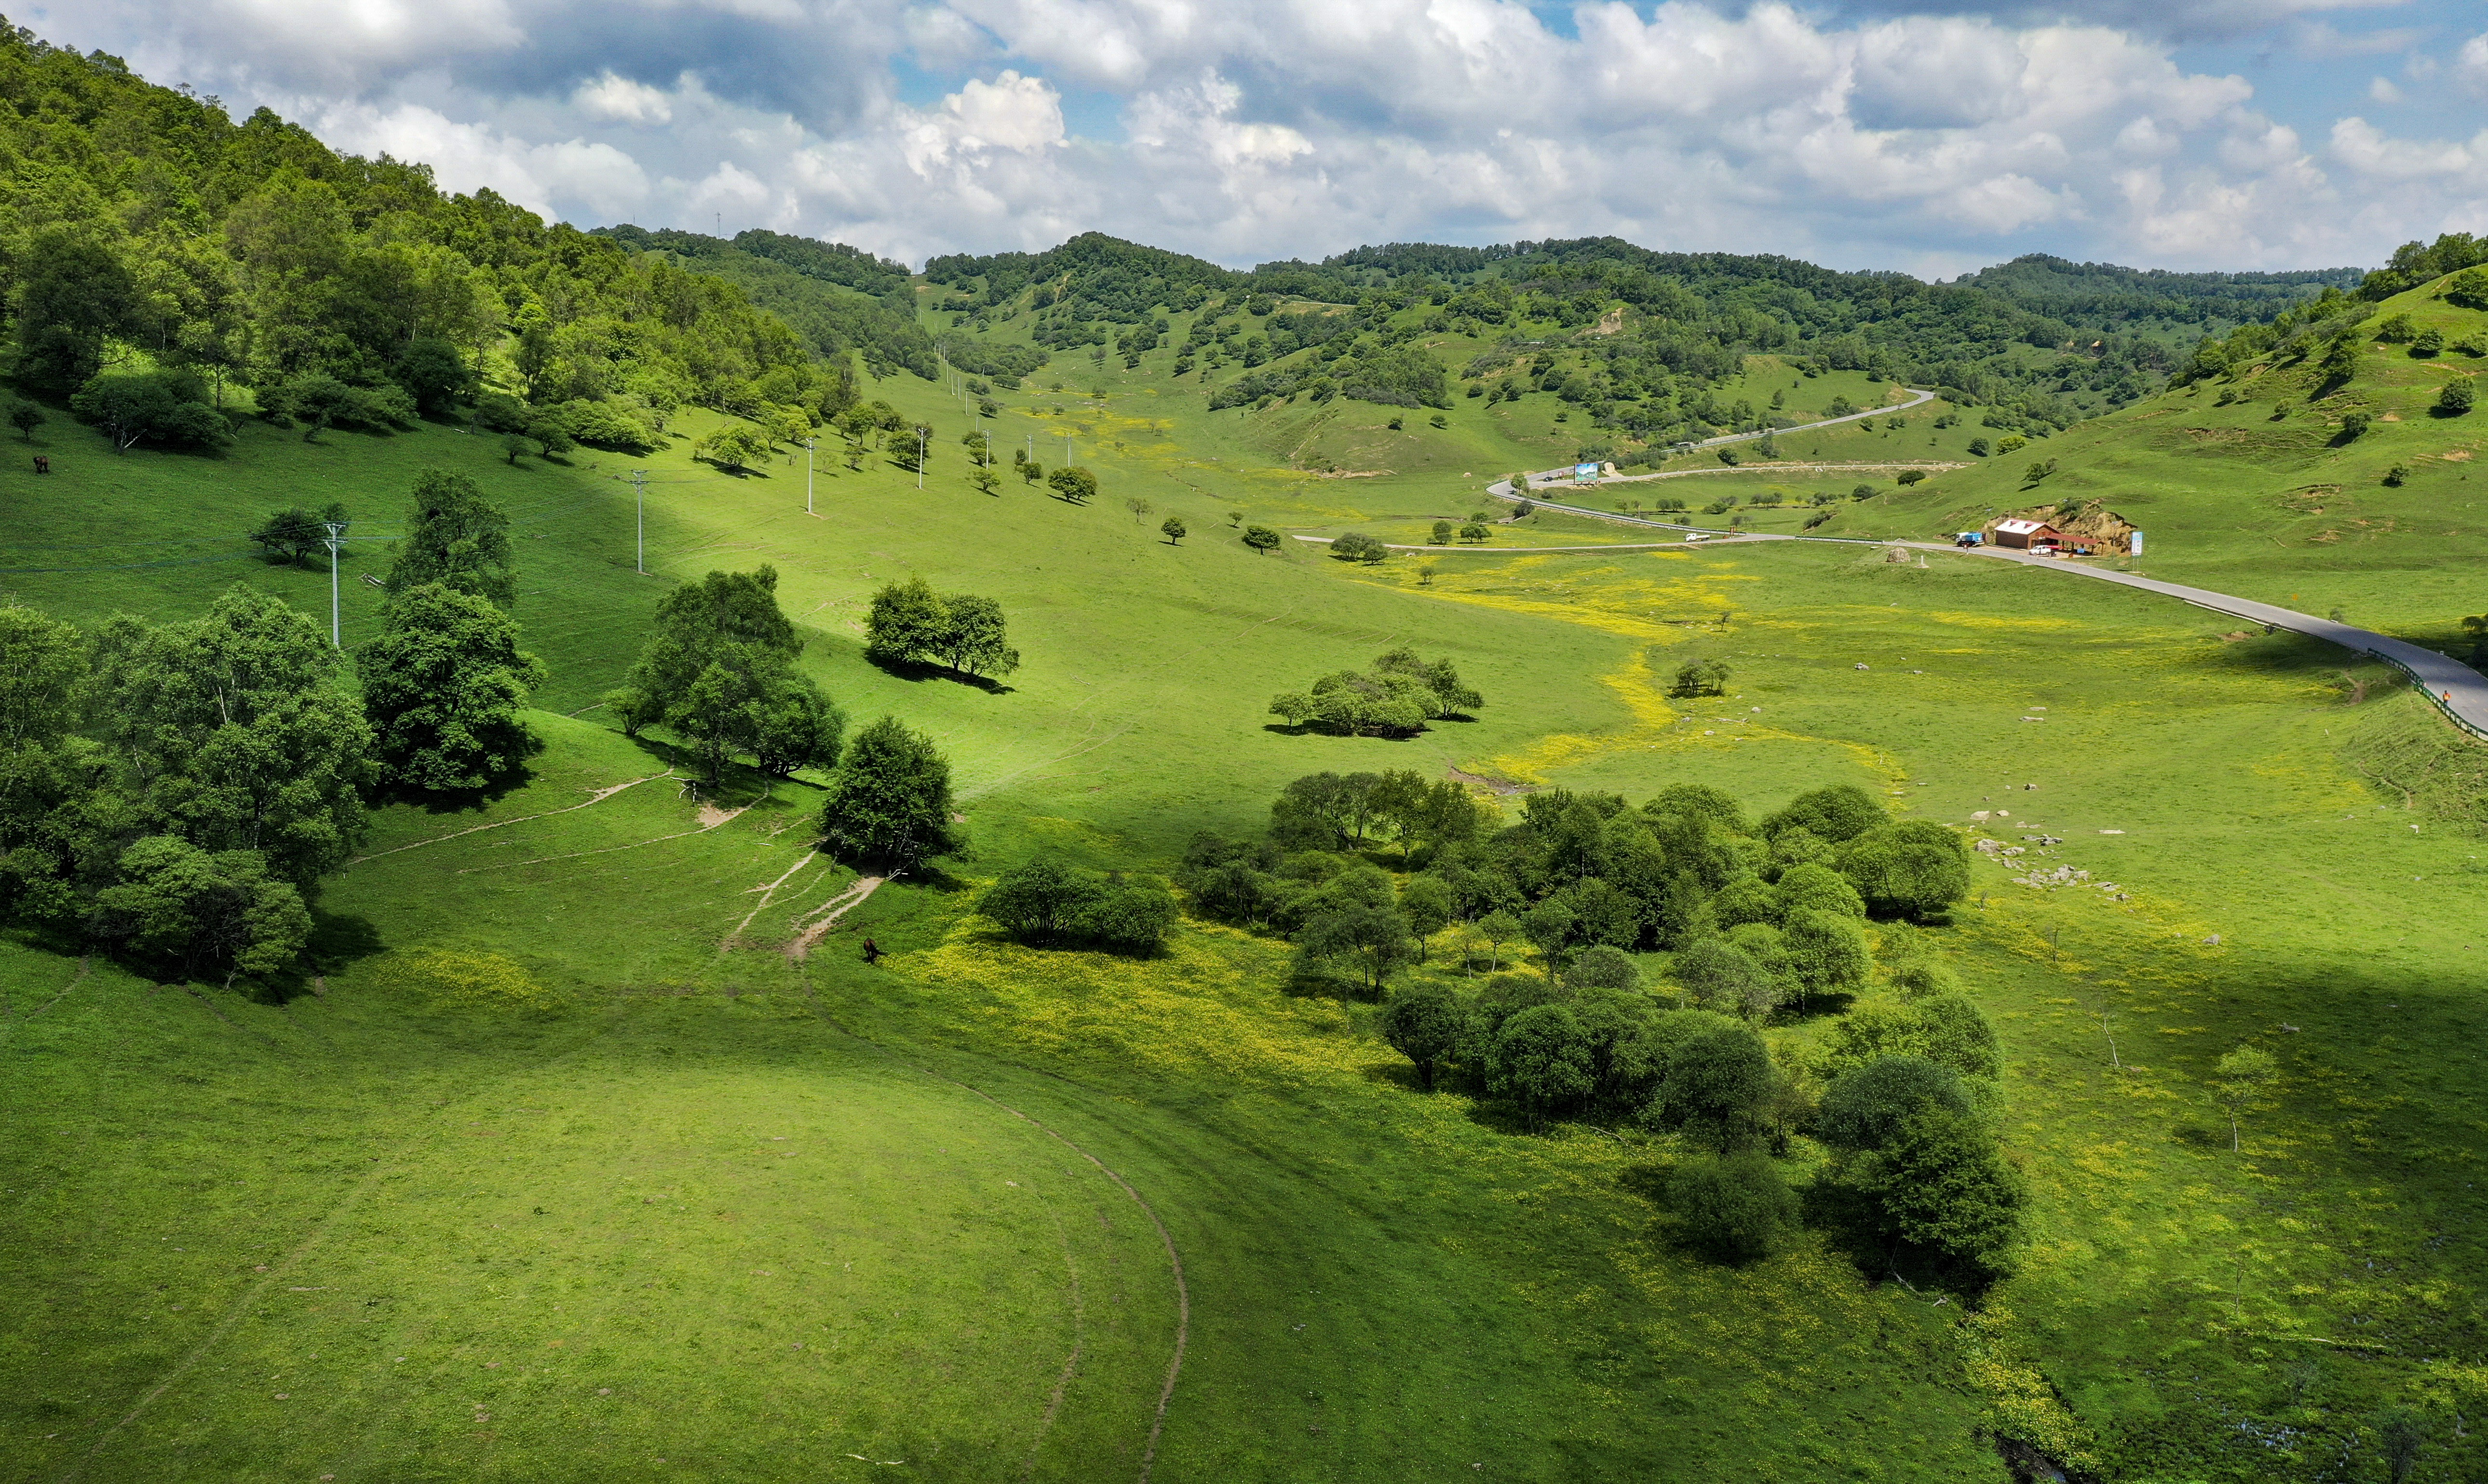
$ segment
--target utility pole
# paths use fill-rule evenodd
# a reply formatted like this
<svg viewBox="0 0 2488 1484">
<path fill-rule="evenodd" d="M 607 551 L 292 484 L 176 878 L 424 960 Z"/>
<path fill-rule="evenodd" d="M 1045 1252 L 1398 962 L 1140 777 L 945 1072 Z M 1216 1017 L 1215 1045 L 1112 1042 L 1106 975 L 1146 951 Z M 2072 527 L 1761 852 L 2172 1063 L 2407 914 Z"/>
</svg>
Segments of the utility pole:
<svg viewBox="0 0 2488 1484">
<path fill-rule="evenodd" d="M 807 458 L 806 482 L 806 513 L 809 517 L 814 514 L 813 489 L 813 452 L 816 441 L 814 437 L 807 437 L 805 441 Z"/>
<path fill-rule="evenodd" d="M 637 571 L 639 574 L 645 575 L 644 553 L 644 492 L 646 477 L 646 470 L 633 470 L 631 476 L 636 492 L 637 514 Z"/>
<path fill-rule="evenodd" d="M 918 471 L 919 478 L 917 487 L 919 490 L 923 488 L 924 466 L 927 451 L 925 430 L 919 426 L 919 453 Z"/>
<path fill-rule="evenodd" d="M 347 527 L 345 522 L 330 521 L 322 523 L 326 534 L 325 544 L 330 556 L 332 613 L 332 647 L 342 650 L 339 606 L 338 568 L 340 546 Z"/>
</svg>

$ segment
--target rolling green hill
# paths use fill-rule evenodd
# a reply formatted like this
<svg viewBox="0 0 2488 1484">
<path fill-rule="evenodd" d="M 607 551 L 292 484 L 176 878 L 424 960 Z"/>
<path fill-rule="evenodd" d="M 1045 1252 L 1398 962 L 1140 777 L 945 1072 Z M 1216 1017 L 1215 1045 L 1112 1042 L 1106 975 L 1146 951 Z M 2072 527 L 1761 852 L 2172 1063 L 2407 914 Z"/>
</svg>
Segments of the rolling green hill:
<svg viewBox="0 0 2488 1484">
<path fill-rule="evenodd" d="M 2339 609 L 2365 625 L 2460 655 L 2476 639 L 2458 621 L 2488 606 L 2477 574 L 2488 557 L 2488 490 L 2468 488 L 2488 433 L 2482 413 L 2443 410 L 2447 387 L 2475 385 L 2488 347 L 2488 313 L 2448 298 L 2446 277 L 2336 317 L 2332 323 L 2347 340 L 2313 342 L 2287 355 L 2254 354 L 2220 373 L 1971 467 L 1843 508 L 1822 533 L 1936 537 L 1978 526 L 1992 512 L 2066 511 L 2104 504 L 2147 533 L 2138 571 L 2322 614 Z M 2337 373 L 2324 369 L 2327 344 L 2352 348 Z M 1858 446 L 1857 434 L 1825 438 L 1833 449 Z"/>
<path fill-rule="evenodd" d="M 2096 499 L 2145 526 L 2147 571 L 2451 639 L 2473 568 L 2467 418 L 2428 412 L 2488 322 L 2441 274 L 2380 299 L 2319 297 L 2223 339 L 2162 392 L 2138 319 L 2118 357 L 2059 349 L 2054 308 L 1767 260 L 1650 255 L 1613 243 L 1378 249 L 1245 273 L 1092 237 L 1045 254 L 945 262 L 928 277 L 804 239 L 541 230 L 295 143 L 343 210 L 338 281 L 390 245 L 360 192 L 398 181 L 414 229 L 505 296 L 477 360 L 513 404 L 599 368 L 692 389 L 629 449 L 505 442 L 475 402 L 356 428 L 238 415 L 206 446 L 122 445 L 47 392 L 0 474 L 0 602 L 80 625 L 191 620 L 237 583 L 338 625 L 349 656 L 368 656 L 424 471 L 460 473 L 508 517 L 522 640 L 551 670 L 524 720 L 543 747 L 506 787 L 465 796 L 379 796 L 348 863 L 316 882 L 307 948 L 273 971 L 188 976 L 30 910 L 0 928 L 1 1479 L 780 1480 L 900 1470 L 939 1479 L 1763 1479 L 2255 1481 L 2388 1477 L 2402 1441 L 2423 1484 L 2482 1472 L 2482 1158 L 2479 756 L 2379 667 L 2122 590 L 1990 562 L 1790 544 L 1643 550 L 1587 518 L 1484 509 L 1489 479 L 1591 450 L 1671 467 L 1646 434 L 1877 407 L 1947 344 L 1964 375 L 1925 408 L 1678 462 L 1701 476 L 1600 490 L 1600 500 L 1717 499 L 1763 527 L 1919 537 L 1998 510 Z M 1304 967 L 1297 940 L 1196 895 L 1155 957 L 1023 944 L 976 910 L 994 881 L 1038 856 L 1143 882 L 1180 875 L 1201 832 L 1257 838 L 1291 779 L 1395 769 L 1458 787 L 1527 864 L 1597 804 L 1701 783 L 1753 820 L 1828 783 L 1969 852 L 1965 894 L 1922 923 L 1872 922 L 1862 983 L 1751 1016 L 1787 1098 L 1751 1159 L 1803 1194 L 1797 1223 L 1748 1261 L 1705 1251 L 1679 1177 L 1710 1166 L 1694 1126 L 1571 1102 L 1541 1123 L 1467 1050 L 1431 1093 L 1386 1035 L 1386 1011 L 1438 990 L 1471 1013 L 1535 996 L 1653 1023 L 1695 987 L 1691 944 L 1632 937 L 1625 1009 L 1570 981 L 1589 955 L 1444 926 L 1373 994 Z M 858 724 L 896 715 L 947 756 L 968 851 L 878 884 L 820 849 L 821 770 L 699 788 L 685 737 L 621 730 L 607 703 L 679 584 L 768 564 L 810 678 Z M 1859 1238 L 1852 1176 L 1814 1105 L 1858 1045 L 1908 1032 L 1908 978 L 1958 982 L 1995 1045 L 1971 1118 L 2027 1193 L 2022 1241 L 1991 1282 Z M 1403 645 L 1454 663 L 1481 703 L 1400 738 L 1278 725 L 1270 698 Z M 999 602 L 1024 665 L 988 685 L 868 658 L 863 620 L 876 591 L 911 576 Z M 17 36 L 0 60 L 55 102 L 17 121 L 56 164 L 130 134 L 156 91 Z M 248 535 L 274 509 L 335 502 L 354 524 L 339 567 L 269 559 Z M 1487 541 L 1364 564 L 1244 529 L 1430 542 L 1434 520 L 1484 514 Z M 974 480 L 967 438 L 1094 473 L 1094 501 Z M 208 225 L 256 198 L 237 160 L 280 126 L 201 127 Z M 591 271 L 677 292 L 696 332 L 666 340 L 578 286 Z M 1369 869 L 1401 904 L 1441 858 L 1371 843 L 1279 870 Z M 124 210 L 100 248 L 140 263 L 208 233 Z M 2276 1058 L 2272 1082 L 2219 1104 L 2220 1058 L 2246 1047 Z M 1773 860 L 1781 846 L 1695 832 L 1685 862 Z M 95 329 L 113 355 L 204 366 L 122 325 Z M 879 400 L 891 417 L 853 436 L 806 430 Z M 459 224 L 491 218 L 515 234 L 497 261 Z M 69 887 L 100 896 L 117 863 L 99 851 Z M 767 447 L 734 462 L 702 455 L 728 429 Z M 2234 279 L 2162 295 L 2235 307 Z M 1717 694 L 1672 683 L 1704 662 L 1726 667 Z M 71 753 L 112 732 L 108 697 Z M 1966 464 L 1898 487 L 1904 464 Z M 2323 284 L 2246 283 L 2272 301 Z"/>
</svg>

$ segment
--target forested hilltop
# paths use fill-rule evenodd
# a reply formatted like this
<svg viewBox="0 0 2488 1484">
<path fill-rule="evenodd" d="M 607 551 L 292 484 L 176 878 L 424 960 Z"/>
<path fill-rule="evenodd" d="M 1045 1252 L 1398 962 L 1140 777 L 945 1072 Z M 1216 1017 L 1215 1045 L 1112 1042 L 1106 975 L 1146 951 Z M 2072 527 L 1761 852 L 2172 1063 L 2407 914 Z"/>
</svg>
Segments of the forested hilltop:
<svg viewBox="0 0 2488 1484">
<path fill-rule="evenodd" d="M 659 440 L 677 407 L 694 404 L 779 427 L 796 411 L 817 426 L 857 401 L 852 374 L 939 376 L 943 364 L 1009 386 L 1066 352 L 1191 379 L 1213 408 L 1339 397 L 1441 410 L 1460 389 L 1495 404 L 1541 391 L 1584 413 L 1588 430 L 1648 449 L 1712 433 L 1790 424 L 1795 411 L 1752 406 L 1736 389 L 1750 356 L 1940 389 L 1993 427 L 2038 436 L 2155 392 L 2187 369 L 2187 341 L 2309 311 L 2357 278 L 2349 269 L 2276 274 L 2160 273 L 2030 256 L 1948 285 L 1884 272 L 1839 272 L 1780 256 L 1654 252 L 1610 237 L 1470 247 L 1396 243 L 1241 270 L 1090 232 L 1044 252 L 933 258 L 922 274 L 851 246 L 753 229 L 729 239 L 668 230 L 550 224 L 491 191 L 444 194 L 425 164 L 340 154 L 265 108 L 237 123 L 214 98 L 146 84 L 114 57 L 68 52 L 14 26 L 0 32 L 0 160 L 11 215 L 0 243 L 13 379 L 131 443 L 211 447 L 228 436 L 232 413 L 252 407 L 280 421 L 383 429 L 478 405 L 477 420 L 511 434 L 626 446 Z"/>
<path fill-rule="evenodd" d="M 1781 256 L 1654 252 L 1609 237 L 1469 247 L 1402 243 L 1359 248 L 1318 262 L 1267 262 L 1248 272 L 1088 233 L 1045 253 L 935 257 L 925 269 L 957 331 L 1012 336 L 1057 350 L 1113 348 L 1130 369 L 1173 338 L 1172 316 L 1198 316 L 1173 353 L 1176 376 L 1240 363 L 1246 374 L 1214 392 L 1213 406 L 1328 392 L 1409 407 L 1447 406 L 1452 376 L 1474 382 L 1514 370 L 1588 413 L 1591 424 L 1653 445 L 1772 421 L 1711 395 L 1742 372 L 1747 355 L 1775 354 L 1810 367 L 1945 389 L 1954 401 L 1994 406 L 1993 425 L 2041 434 L 2159 391 L 2196 334 L 2263 320 L 2360 279 L 2350 268 L 2281 274 L 2166 274 L 2027 257 L 1957 284 L 1928 284 L 1899 273 L 1835 271 Z M 1463 356 L 1415 354 L 1449 336 L 1470 343 Z M 1260 322 L 1220 324 L 1230 313 Z"/>
<path fill-rule="evenodd" d="M 39 397 L 62 399 L 125 443 L 201 446 L 224 440 L 233 384 L 250 387 L 260 411 L 311 423 L 385 427 L 450 410 L 490 382 L 516 390 L 538 408 L 591 406 L 624 415 L 594 420 L 615 441 L 654 438 L 680 405 L 822 404 L 834 390 L 809 352 L 835 348 L 826 331 L 801 335 L 727 280 L 541 218 L 488 190 L 450 196 L 423 164 L 340 154 L 265 108 L 236 123 L 215 98 L 147 84 L 114 57 L 60 49 L 0 21 L 0 185 L 8 210 L 0 255 L 14 380 Z"/>
</svg>

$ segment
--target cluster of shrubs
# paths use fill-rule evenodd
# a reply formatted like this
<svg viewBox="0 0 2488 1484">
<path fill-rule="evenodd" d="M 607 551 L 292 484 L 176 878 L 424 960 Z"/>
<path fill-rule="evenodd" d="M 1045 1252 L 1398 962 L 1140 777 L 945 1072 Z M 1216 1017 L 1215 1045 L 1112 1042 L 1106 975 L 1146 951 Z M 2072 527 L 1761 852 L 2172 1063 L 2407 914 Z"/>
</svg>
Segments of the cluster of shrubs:
<svg viewBox="0 0 2488 1484">
<path fill-rule="evenodd" d="M 1397 993 L 1378 1016 L 1383 1036 L 1410 1061 L 1427 1091 L 1442 1085 L 1505 1103 L 1531 1129 L 1565 1116 L 1677 1136 L 1682 1153 L 1666 1179 L 1668 1205 L 1683 1242 L 1728 1261 L 1764 1255 L 1794 1226 L 1798 1204 L 1772 1159 L 1808 1134 L 1830 1151 L 1815 1208 L 1839 1235 L 1880 1254 L 1899 1246 L 1974 1280 L 2004 1271 L 2019 1234 L 2023 1186 L 1998 1149 L 1993 1125 L 2000 1060 L 1993 1030 L 1976 1005 L 1902 927 L 1890 995 L 1864 1002 L 1811 1050 L 1774 1052 L 1752 1023 L 1709 1009 L 1660 1008 L 1624 954 L 1597 946 L 1576 956 L 1559 978 L 1499 974 L 1473 996 L 1435 982 Z"/>
<path fill-rule="evenodd" d="M 1507 1105 L 1526 1126 L 1570 1118 L 1679 1135 L 1693 1152 L 1671 1176 L 1671 1204 L 1687 1242 L 1734 1258 L 1766 1251 L 1794 1219 L 1795 1199 L 1767 1157 L 1808 1134 L 1834 1151 L 1818 1210 L 1859 1241 L 1905 1247 L 1974 1275 L 2000 1271 L 2018 1229 L 2021 1186 L 1997 1152 L 1991 1123 L 2000 1061 L 1993 1026 L 1908 918 L 1937 923 L 1967 889 L 1967 851 L 1940 825 L 1893 821 L 1865 791 L 1842 784 L 1807 792 L 1757 823 L 1723 792 L 1698 784 L 1675 784 L 1637 808 L 1615 796 L 1552 791 L 1529 797 L 1514 824 L 1458 784 L 1402 771 L 1300 777 L 1275 799 L 1269 832 L 1248 839 L 1202 832 L 1190 845 L 1177 880 L 1201 914 L 1284 935 L 1294 944 L 1294 987 L 1381 999 L 1380 1027 L 1428 1090 L 1441 1082 Z M 1784 1013 L 1838 1015 L 1803 1050 L 1772 1054 L 1761 1028 Z M 1408 985 L 1406 969 L 1447 945 L 1468 981 L 1434 975 Z M 1645 987 L 1633 952 L 1668 951 L 1663 982 Z M 1538 953 L 1542 973 L 1501 972 L 1521 944 Z"/>
<path fill-rule="evenodd" d="M 1117 872 L 1101 874 L 1071 867 L 1040 855 L 1004 873 L 979 898 L 977 911 L 1022 942 L 1038 947 L 1090 946 L 1138 957 L 1160 952 L 1179 917 L 1175 898 L 1162 880 Z"/>
<path fill-rule="evenodd" d="M 1317 679 L 1308 692 L 1287 692 L 1275 697 L 1268 710 L 1290 725 L 1349 736 L 1409 736 L 1425 729 L 1427 721 L 1469 714 L 1483 706 L 1482 694 L 1462 683 L 1449 659 L 1424 660 L 1404 646 L 1380 655 L 1368 672 L 1342 670 Z"/>
<path fill-rule="evenodd" d="M 1289 784 L 1275 802 L 1266 837 L 1195 836 L 1177 878 L 1204 915 L 1286 935 L 1297 944 L 1299 979 L 1345 978 L 1377 994 L 1444 930 L 1456 927 L 1464 955 L 1499 967 L 1506 943 L 1533 946 L 1551 967 L 1589 948 L 1676 952 L 1682 991 L 1697 1003 L 1761 1021 L 1784 1005 L 1854 991 L 1872 969 L 1863 928 L 1869 914 L 1937 921 L 1968 889 L 1967 852 L 1954 831 L 1924 822 L 1894 822 L 1863 790 L 1841 784 L 1804 794 L 1756 826 L 1726 794 L 1700 784 L 1675 784 L 1637 809 L 1616 796 L 1551 791 L 1525 799 L 1520 821 L 1498 828 L 1492 809 L 1457 785 L 1402 771 L 1310 775 Z M 1397 883 L 1375 859 L 1395 848 L 1406 877 Z"/>
</svg>

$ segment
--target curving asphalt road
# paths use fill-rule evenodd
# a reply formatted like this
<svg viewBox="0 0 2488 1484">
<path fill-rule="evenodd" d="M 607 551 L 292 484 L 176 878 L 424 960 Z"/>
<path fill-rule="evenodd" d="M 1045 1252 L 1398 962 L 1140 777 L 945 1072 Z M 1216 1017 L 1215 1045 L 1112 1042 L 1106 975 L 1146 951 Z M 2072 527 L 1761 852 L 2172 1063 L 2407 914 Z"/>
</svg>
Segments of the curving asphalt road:
<svg viewBox="0 0 2488 1484">
<path fill-rule="evenodd" d="M 1535 491 L 1519 496 L 1507 479 L 1488 486 L 1489 495 L 1626 524 L 1712 535 L 1716 544 L 1793 542 L 1891 546 L 2007 561 L 2111 582 L 2173 598 L 2222 614 L 2321 639 L 2389 663 L 2407 673 L 2448 719 L 2474 736 L 2488 741 L 2488 676 L 2435 651 L 2355 626 L 2225 594 L 2020 551 L 1987 546 L 1963 548 L 1944 543 L 1879 540 L 1749 532 L 1727 535 L 1697 527 L 1546 500 Z"/>
<path fill-rule="evenodd" d="M 2368 630 L 2238 597 L 2054 558 L 1989 546 L 1963 548 L 1944 543 L 1892 541 L 1752 532 L 1726 534 L 1700 527 L 1546 500 L 1535 490 L 1516 494 L 1508 479 L 1486 487 L 1490 495 L 1624 524 L 1708 535 L 1720 544 L 1786 541 L 1903 547 L 2002 560 L 2108 581 L 2176 599 L 2209 610 L 2334 643 L 2357 654 L 2371 656 L 2407 673 L 2446 718 L 2475 737 L 2488 741 L 2488 676 L 2440 653 Z M 1937 393 L 1910 388 L 1911 402 L 1774 431 L 1795 434 L 1925 406 Z M 1694 446 L 1708 447 L 1768 436 L 1759 433 L 1716 437 Z M 1539 473 L 1550 478 L 1568 478 L 1572 471 L 1569 466 Z M 1623 476 L 1600 483 L 1619 483 L 1635 477 Z"/>
</svg>

